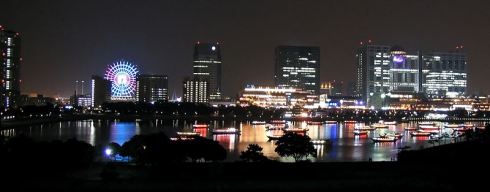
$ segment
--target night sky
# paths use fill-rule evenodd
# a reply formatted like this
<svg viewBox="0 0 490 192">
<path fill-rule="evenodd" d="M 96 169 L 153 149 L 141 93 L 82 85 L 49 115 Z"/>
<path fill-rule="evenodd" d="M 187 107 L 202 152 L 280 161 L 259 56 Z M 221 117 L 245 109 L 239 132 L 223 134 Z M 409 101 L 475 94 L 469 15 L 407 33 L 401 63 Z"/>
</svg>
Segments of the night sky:
<svg viewBox="0 0 490 192">
<path fill-rule="evenodd" d="M 23 93 L 39 93 L 51 96 L 67 96 L 73 93 L 76 80 L 89 80 L 92 74 L 103 75 L 107 65 L 119 59 L 126 59 L 138 65 L 141 73 L 165 74 L 169 76 L 170 93 L 181 95 L 183 77 L 191 75 L 193 48 L 195 41 L 221 42 L 223 61 L 223 88 L 226 95 L 233 96 L 248 83 L 272 85 L 274 72 L 274 48 L 279 45 L 298 45 L 319 46 L 321 50 L 321 80 L 355 80 L 355 51 L 360 42 L 370 39 L 379 44 L 400 45 L 408 51 L 451 51 L 458 45 L 463 44 L 468 55 L 469 93 L 477 91 L 490 93 L 488 54 L 490 50 L 490 2 L 465 0 L 454 1 L 408 0 L 360 0 L 356 1 L 302 0 L 212 0 L 132 1 L 114 0 L 108 1 L 88 0 L 38 1 L 0 0 L 0 25 L 21 33 L 23 64 L 21 70 Z"/>
</svg>

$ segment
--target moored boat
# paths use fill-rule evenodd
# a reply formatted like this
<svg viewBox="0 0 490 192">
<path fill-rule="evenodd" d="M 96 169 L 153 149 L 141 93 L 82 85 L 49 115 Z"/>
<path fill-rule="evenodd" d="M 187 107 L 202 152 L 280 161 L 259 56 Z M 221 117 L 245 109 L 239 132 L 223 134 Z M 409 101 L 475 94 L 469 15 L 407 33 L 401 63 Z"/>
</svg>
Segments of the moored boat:
<svg viewBox="0 0 490 192">
<path fill-rule="evenodd" d="M 183 131 L 181 132 L 176 132 L 176 134 L 180 137 L 195 137 L 200 136 L 200 133 L 196 132 L 189 132 Z"/>
<path fill-rule="evenodd" d="M 319 121 L 310 121 L 306 123 L 309 125 L 322 125 L 323 123 Z"/>
<path fill-rule="evenodd" d="M 419 126 L 420 129 L 425 130 L 440 130 L 440 128 L 436 126 L 424 125 Z"/>
<path fill-rule="evenodd" d="M 273 120 L 269 122 L 272 124 L 286 124 L 286 121 L 284 120 Z"/>
<path fill-rule="evenodd" d="M 375 142 L 396 142 L 398 139 L 395 137 L 375 137 L 371 139 Z"/>
<path fill-rule="evenodd" d="M 447 124 L 443 126 L 446 128 L 451 128 L 449 129 L 458 128 L 462 126 L 458 124 Z"/>
<path fill-rule="evenodd" d="M 337 124 L 337 121 L 325 121 L 326 124 Z"/>
<path fill-rule="evenodd" d="M 252 125 L 264 125 L 267 123 L 264 121 L 252 121 Z"/>
<path fill-rule="evenodd" d="M 379 129 L 384 129 L 390 127 L 388 125 L 377 123 L 373 124 L 372 123 L 371 127 Z"/>
<path fill-rule="evenodd" d="M 281 135 L 275 135 L 271 134 L 269 135 L 265 135 L 267 136 L 269 140 L 277 140 L 281 137 L 283 136 Z"/>
<path fill-rule="evenodd" d="M 405 127 L 404 130 L 407 131 L 414 131 L 418 129 L 415 127 Z"/>
<path fill-rule="evenodd" d="M 429 126 L 433 126 L 436 124 L 433 122 L 419 122 L 418 125 L 425 125 Z"/>
<path fill-rule="evenodd" d="M 357 123 L 357 121 L 353 120 L 347 120 L 343 122 L 347 123 Z"/>
<path fill-rule="evenodd" d="M 195 124 L 194 123 L 193 128 L 207 128 L 208 126 L 208 124 Z"/>
<path fill-rule="evenodd" d="M 353 129 L 360 130 L 374 130 L 377 128 L 369 126 L 365 126 L 363 127 L 356 127 Z"/>
<path fill-rule="evenodd" d="M 289 132 L 300 133 L 305 133 L 309 130 L 305 128 L 286 128 L 282 130 L 285 132 Z"/>
<path fill-rule="evenodd" d="M 383 124 L 388 125 L 395 125 L 398 123 L 395 121 L 384 121 Z"/>
<path fill-rule="evenodd" d="M 354 135 L 367 135 L 369 132 L 370 131 L 364 130 L 355 130 L 353 131 Z"/>
<path fill-rule="evenodd" d="M 416 131 L 418 132 L 413 132 L 409 133 L 412 134 L 410 135 L 414 137 L 423 136 L 429 136 L 432 134 L 429 132 Z"/>
<path fill-rule="evenodd" d="M 220 129 L 216 129 L 212 130 L 212 133 L 215 134 L 239 134 L 240 132 L 240 130 L 235 128 L 222 128 Z"/>
<path fill-rule="evenodd" d="M 286 125 L 288 124 L 282 125 L 276 125 L 270 124 L 266 124 L 265 126 L 266 130 L 281 130 L 287 127 Z"/>
</svg>

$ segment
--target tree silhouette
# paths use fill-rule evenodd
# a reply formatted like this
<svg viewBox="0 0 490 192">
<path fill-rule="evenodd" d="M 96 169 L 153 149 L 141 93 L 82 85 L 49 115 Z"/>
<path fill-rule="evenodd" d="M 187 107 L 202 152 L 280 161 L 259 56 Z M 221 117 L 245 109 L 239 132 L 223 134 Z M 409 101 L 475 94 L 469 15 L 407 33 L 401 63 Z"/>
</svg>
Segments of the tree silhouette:
<svg viewBox="0 0 490 192">
<path fill-rule="evenodd" d="M 246 151 L 242 151 L 240 157 L 243 161 L 250 162 L 265 162 L 269 160 L 266 156 L 263 155 L 262 150 L 263 148 L 256 144 L 250 144 L 247 148 L 247 150 Z"/>
<path fill-rule="evenodd" d="M 312 142 L 310 138 L 306 135 L 301 135 L 294 133 L 286 133 L 286 134 L 279 138 L 277 142 L 276 143 L 276 147 L 275 152 L 276 152 L 282 157 L 290 156 L 294 158 L 296 162 L 302 160 L 310 155 L 314 157 L 316 157 L 316 151 Z"/>
</svg>

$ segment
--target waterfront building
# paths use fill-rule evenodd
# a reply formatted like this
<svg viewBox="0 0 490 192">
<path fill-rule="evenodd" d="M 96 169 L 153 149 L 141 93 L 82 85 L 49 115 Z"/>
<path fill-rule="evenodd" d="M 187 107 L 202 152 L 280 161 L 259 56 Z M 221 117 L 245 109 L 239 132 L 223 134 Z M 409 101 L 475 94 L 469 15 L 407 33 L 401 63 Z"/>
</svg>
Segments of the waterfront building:
<svg viewBox="0 0 490 192">
<path fill-rule="evenodd" d="M 209 81 L 201 79 L 196 78 L 190 79 L 189 78 L 183 81 L 183 102 L 202 103 L 207 103 L 209 100 Z"/>
<path fill-rule="evenodd" d="M 312 94 L 319 94 L 320 90 L 320 47 L 289 46 L 278 46 L 275 51 L 275 87 L 286 88 L 302 89 L 311 93 Z"/>
<path fill-rule="evenodd" d="M 220 100 L 222 91 L 221 81 L 222 77 L 222 64 L 221 51 L 219 43 L 207 43 L 197 42 L 194 49 L 193 68 L 193 75 L 194 79 L 201 82 L 206 80 L 208 83 L 209 95 L 209 99 L 214 100 Z"/>
<path fill-rule="evenodd" d="M 253 105 L 266 108 L 291 108 L 294 106 L 303 106 L 314 103 L 316 99 L 309 91 L 304 91 L 301 89 L 292 88 L 274 87 L 257 87 L 253 85 L 248 85 L 241 93 L 239 100 L 239 104 L 242 106 L 249 106 Z"/>
<path fill-rule="evenodd" d="M 167 102 L 168 100 L 168 77 L 165 75 L 138 75 L 137 80 L 137 100 L 140 102 L 153 103 L 159 101 Z"/>
<path fill-rule="evenodd" d="M 96 75 L 93 75 L 91 79 L 91 96 L 92 100 L 91 103 L 91 107 L 101 107 L 104 102 L 109 102 L 111 98 L 111 82 L 108 80 Z"/>
<path fill-rule="evenodd" d="M 466 54 L 460 50 L 452 52 L 435 52 L 424 56 L 424 76 L 423 89 L 429 96 L 434 97 L 454 97 L 465 96 L 467 89 L 467 59 Z"/>
<path fill-rule="evenodd" d="M 20 85 L 21 81 L 20 76 L 20 67 L 22 59 L 21 56 L 21 39 L 19 33 L 14 31 L 6 30 L 0 24 L 0 63 L 1 67 L 0 74 L 1 81 L 0 94 L 0 108 L 17 107 L 19 103 L 20 95 Z"/>
</svg>

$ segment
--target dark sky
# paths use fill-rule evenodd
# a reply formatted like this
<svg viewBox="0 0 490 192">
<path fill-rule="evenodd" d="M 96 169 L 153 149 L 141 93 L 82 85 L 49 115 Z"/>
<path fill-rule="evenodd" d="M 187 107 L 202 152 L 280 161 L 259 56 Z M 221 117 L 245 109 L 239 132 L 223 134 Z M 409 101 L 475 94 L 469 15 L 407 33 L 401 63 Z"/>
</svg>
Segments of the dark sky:
<svg viewBox="0 0 490 192">
<path fill-rule="evenodd" d="M 41 93 L 51 96 L 57 95 L 66 96 L 73 93 L 75 80 L 88 80 L 92 74 L 102 75 L 107 65 L 118 59 L 124 58 L 138 65 L 142 73 L 168 74 L 171 91 L 181 95 L 183 78 L 191 74 L 194 41 L 220 41 L 223 58 L 223 83 L 225 95 L 234 95 L 248 83 L 272 85 L 274 69 L 274 48 L 278 45 L 298 45 L 321 46 L 321 80 L 354 80 L 355 70 L 355 51 L 360 41 L 370 39 L 381 44 L 399 44 L 409 51 L 453 50 L 456 45 L 463 44 L 469 57 L 468 62 L 470 92 L 479 91 L 486 92 L 490 90 L 488 79 L 490 72 L 488 57 L 490 50 L 490 1 L 461 0 L 457 1 L 411 0 L 295 0 L 192 0 L 158 1 L 88 0 L 38 1 L 0 0 L 0 25 L 21 33 L 23 46 L 22 89 L 24 93 Z"/>
</svg>

